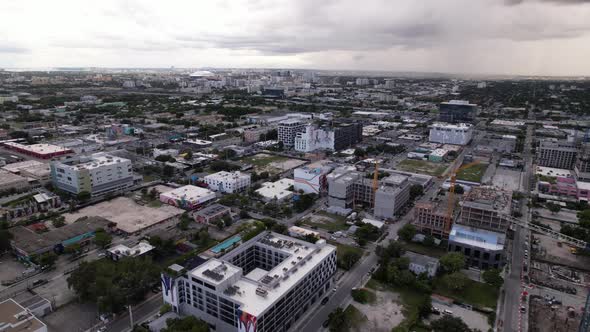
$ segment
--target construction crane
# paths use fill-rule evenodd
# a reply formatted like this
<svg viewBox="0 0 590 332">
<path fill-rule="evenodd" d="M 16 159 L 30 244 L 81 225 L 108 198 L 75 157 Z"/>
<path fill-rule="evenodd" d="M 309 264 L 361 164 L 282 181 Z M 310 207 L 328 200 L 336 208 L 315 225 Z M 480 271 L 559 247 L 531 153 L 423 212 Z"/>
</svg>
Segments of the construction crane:
<svg viewBox="0 0 590 332">
<path fill-rule="evenodd" d="M 448 203 L 447 212 L 447 216 L 445 222 L 445 226 L 444 230 L 449 235 L 452 224 L 452 219 L 455 205 L 454 200 L 455 186 L 457 173 L 462 170 L 467 169 L 481 163 L 477 160 L 470 163 L 464 165 L 457 168 L 451 172 Z"/>
<path fill-rule="evenodd" d="M 376 197 L 376 192 L 378 188 L 379 180 L 379 163 L 376 159 L 375 161 L 375 168 L 373 176 L 372 191 L 372 197 L 373 197 L 372 202 L 372 206 L 374 209 Z"/>
</svg>

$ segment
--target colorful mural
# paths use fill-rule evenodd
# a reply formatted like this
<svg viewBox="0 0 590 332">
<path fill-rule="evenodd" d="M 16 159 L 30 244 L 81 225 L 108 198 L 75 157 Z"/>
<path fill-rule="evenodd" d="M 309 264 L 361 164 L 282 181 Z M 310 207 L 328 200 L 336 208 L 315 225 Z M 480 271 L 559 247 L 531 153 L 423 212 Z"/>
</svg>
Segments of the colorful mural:
<svg viewBox="0 0 590 332">
<path fill-rule="evenodd" d="M 238 331 L 241 332 L 256 332 L 256 323 L 257 317 L 250 314 L 241 310 L 242 309 L 238 309 L 237 313 L 238 317 Z"/>
</svg>

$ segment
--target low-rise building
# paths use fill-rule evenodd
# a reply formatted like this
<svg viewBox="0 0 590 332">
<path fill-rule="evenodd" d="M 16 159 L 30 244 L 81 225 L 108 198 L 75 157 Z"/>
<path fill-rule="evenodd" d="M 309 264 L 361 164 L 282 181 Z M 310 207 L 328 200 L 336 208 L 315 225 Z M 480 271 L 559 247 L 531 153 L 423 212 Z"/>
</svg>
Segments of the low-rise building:
<svg viewBox="0 0 590 332">
<path fill-rule="evenodd" d="M 318 239 L 320 239 L 320 233 L 306 228 L 296 226 L 292 226 L 288 228 L 288 235 L 292 237 L 299 238 L 303 238 L 307 236 L 311 235 L 317 238 Z"/>
<path fill-rule="evenodd" d="M 424 273 L 430 278 L 432 278 L 435 276 L 439 266 L 439 260 L 435 258 L 423 255 L 409 251 L 406 251 L 402 257 L 407 257 L 410 261 L 408 269 L 417 275 Z"/>
<path fill-rule="evenodd" d="M 290 188 L 294 187 L 294 180 L 285 178 L 274 182 L 266 182 L 262 184 L 262 187 L 256 190 L 256 193 L 262 197 L 266 201 L 276 200 L 279 201 L 285 200 L 290 198 L 293 196 L 293 192 Z"/>
<path fill-rule="evenodd" d="M 22 154 L 34 157 L 40 159 L 50 159 L 67 155 L 74 153 L 71 149 L 55 145 L 49 144 L 39 144 L 25 145 L 20 143 L 12 142 L 3 143 L 4 147 Z"/>
<path fill-rule="evenodd" d="M 196 222 L 210 224 L 215 221 L 222 219 L 225 215 L 230 215 L 231 211 L 229 207 L 219 204 L 212 204 L 194 213 L 194 218 Z"/>
<path fill-rule="evenodd" d="M 221 171 L 216 173 L 205 176 L 203 179 L 210 189 L 226 193 L 233 193 L 242 191 L 246 189 L 250 186 L 251 180 L 251 176 L 250 174 L 238 171 L 233 172 Z"/>
<path fill-rule="evenodd" d="M 449 237 L 448 244 L 448 252 L 460 252 L 467 258 L 467 265 L 481 269 L 501 269 L 505 262 L 505 258 L 503 253 L 506 239 L 505 234 L 488 230 L 466 226 L 458 224 L 454 224 Z"/>
<path fill-rule="evenodd" d="M 159 198 L 161 202 L 167 204 L 184 209 L 191 210 L 197 209 L 206 203 L 216 198 L 215 193 L 210 190 L 192 185 L 186 185 L 160 194 Z"/>
<path fill-rule="evenodd" d="M 294 188 L 296 192 L 302 191 L 307 194 L 313 193 L 318 195 L 326 192 L 328 188 L 327 175 L 331 172 L 332 168 L 324 163 L 319 162 L 294 169 Z"/>
<path fill-rule="evenodd" d="M 29 182 L 26 178 L 9 172 L 4 170 L 0 170 L 0 192 L 5 192 L 9 191 L 20 192 L 29 189 Z"/>
<path fill-rule="evenodd" d="M 142 241 L 133 247 L 129 247 L 123 244 L 119 244 L 115 246 L 109 248 L 106 255 L 114 261 L 118 261 L 122 258 L 129 257 L 138 257 L 146 254 L 152 251 L 155 247 L 146 242 L 147 241 Z"/>
<path fill-rule="evenodd" d="M 25 308 L 12 299 L 8 299 L 0 303 L 0 331 L 7 332 L 48 332 L 47 325 L 40 320 L 29 310 Z"/>
</svg>

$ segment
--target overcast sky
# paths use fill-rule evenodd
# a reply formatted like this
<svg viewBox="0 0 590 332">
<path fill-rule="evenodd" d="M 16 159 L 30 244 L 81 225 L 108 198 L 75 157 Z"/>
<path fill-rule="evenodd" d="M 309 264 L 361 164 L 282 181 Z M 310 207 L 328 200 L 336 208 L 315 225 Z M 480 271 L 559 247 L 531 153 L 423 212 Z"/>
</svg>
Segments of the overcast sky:
<svg viewBox="0 0 590 332">
<path fill-rule="evenodd" d="M 44 67 L 67 66 L 128 67 L 264 67 L 412 71 L 463 73 L 554 75 L 590 75 L 590 0 L 284 0 L 189 0 L 185 1 L 169 0 L 0 0 L 0 67 Z"/>
</svg>

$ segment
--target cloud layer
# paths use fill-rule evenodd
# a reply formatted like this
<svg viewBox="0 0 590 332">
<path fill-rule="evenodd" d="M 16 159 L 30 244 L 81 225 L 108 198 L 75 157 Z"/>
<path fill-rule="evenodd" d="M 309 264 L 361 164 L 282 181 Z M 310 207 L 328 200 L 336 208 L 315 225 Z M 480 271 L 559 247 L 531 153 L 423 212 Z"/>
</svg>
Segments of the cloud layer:
<svg viewBox="0 0 590 332">
<path fill-rule="evenodd" d="M 590 0 L 364 0 L 241 0 L 209 1 L 105 0 L 92 2 L 69 0 L 0 1 L 0 67 L 69 66 L 142 67 L 197 67 L 206 66 L 229 67 L 296 67 L 338 69 L 358 69 L 474 73 L 590 75 Z"/>
</svg>

